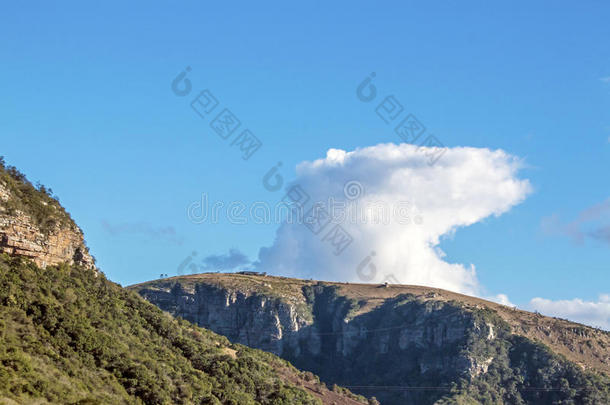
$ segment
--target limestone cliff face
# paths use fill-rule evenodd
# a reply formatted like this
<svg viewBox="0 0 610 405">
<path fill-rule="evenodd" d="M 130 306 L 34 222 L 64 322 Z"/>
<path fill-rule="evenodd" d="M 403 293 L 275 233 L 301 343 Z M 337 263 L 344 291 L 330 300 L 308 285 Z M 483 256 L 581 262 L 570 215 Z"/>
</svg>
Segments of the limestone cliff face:
<svg viewBox="0 0 610 405">
<path fill-rule="evenodd" d="M 358 316 L 349 316 L 350 311 L 356 311 L 358 304 L 337 295 L 332 287 L 307 286 L 304 293 L 309 296 L 309 313 L 303 313 L 293 304 L 283 300 L 249 291 L 242 291 L 201 283 L 189 289 L 178 283 L 167 289 L 140 289 L 140 294 L 164 310 L 204 327 L 229 337 L 232 341 L 267 351 L 291 360 L 297 367 L 312 368 L 323 358 L 345 359 L 367 352 L 374 356 L 397 355 L 414 350 L 430 354 L 413 360 L 410 367 L 421 373 L 450 371 L 469 377 L 485 372 L 488 364 L 487 359 L 480 359 L 445 349 L 465 344 L 468 336 L 476 335 L 477 339 L 490 340 L 494 338 L 493 324 L 479 321 L 469 313 L 441 302 L 433 302 L 417 304 L 406 299 L 394 308 L 386 307 Z M 325 370 L 315 370 L 323 376 Z"/>
<path fill-rule="evenodd" d="M 28 257 L 38 265 L 44 267 L 65 262 L 80 265 L 90 269 L 95 268 L 93 259 L 87 250 L 82 232 L 72 221 L 55 222 L 43 231 L 30 214 L 22 210 L 14 209 L 9 210 L 8 206 L 11 200 L 20 198 L 10 191 L 6 184 L 0 180 L 0 253 Z"/>
<path fill-rule="evenodd" d="M 609 359 L 610 336 L 602 331 L 506 308 L 480 300 L 434 289 L 406 286 L 383 286 L 331 283 L 270 277 L 221 274 L 203 274 L 154 281 L 130 287 L 162 309 L 228 337 L 232 341 L 275 353 L 302 369 L 317 373 L 323 381 L 349 387 L 354 391 L 367 396 L 375 395 L 383 404 L 444 404 L 443 399 L 451 388 L 463 384 L 480 387 L 482 393 L 491 386 L 505 393 L 501 403 L 559 403 L 557 398 L 536 397 L 543 387 L 554 391 L 559 384 L 582 384 L 583 367 L 593 365 L 603 368 Z M 562 336 L 575 349 L 572 359 L 583 362 L 580 366 L 567 361 L 539 343 L 536 332 L 546 330 L 547 343 L 556 342 L 548 336 Z M 408 390 L 375 389 L 375 387 L 416 387 Z M 483 399 L 476 393 L 459 403 Z M 556 345 L 554 349 L 560 352 L 563 346 Z M 530 319 L 535 321 L 530 332 Z"/>
<path fill-rule="evenodd" d="M 281 354 L 289 347 L 295 350 L 299 350 L 299 339 L 311 334 L 302 330 L 312 324 L 298 314 L 294 306 L 280 300 L 246 292 L 226 289 L 211 285 L 197 285 L 195 289 L 186 289 L 177 283 L 173 288 L 166 290 L 149 290 L 143 294 L 145 298 L 172 313 L 192 322 L 231 337 L 233 341 L 244 344 L 277 354 Z"/>
</svg>

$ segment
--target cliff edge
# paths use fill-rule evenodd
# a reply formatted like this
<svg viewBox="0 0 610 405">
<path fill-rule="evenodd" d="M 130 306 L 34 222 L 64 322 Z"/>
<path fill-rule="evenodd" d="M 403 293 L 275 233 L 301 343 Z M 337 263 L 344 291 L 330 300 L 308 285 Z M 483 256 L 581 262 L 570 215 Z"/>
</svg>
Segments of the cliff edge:
<svg viewBox="0 0 610 405">
<path fill-rule="evenodd" d="M 94 261 L 85 243 L 83 233 L 65 210 L 52 195 L 52 190 L 48 189 L 41 185 L 33 186 L 26 177 L 14 167 L 5 165 L 4 160 L 0 157 L 0 253 L 6 253 L 12 256 L 21 256 L 29 258 L 42 268 L 63 263 L 80 266 L 89 269 L 95 269 Z"/>
<path fill-rule="evenodd" d="M 300 368 L 318 374 L 326 384 L 338 384 L 366 396 L 374 395 L 385 405 L 471 403 L 540 404 L 572 403 L 585 404 L 610 403 L 610 333 L 564 320 L 516 309 L 480 299 L 434 288 L 404 285 L 382 285 L 324 282 L 258 275 L 207 273 L 157 280 L 129 287 L 163 310 L 226 336 L 232 341 L 275 353 Z"/>
</svg>

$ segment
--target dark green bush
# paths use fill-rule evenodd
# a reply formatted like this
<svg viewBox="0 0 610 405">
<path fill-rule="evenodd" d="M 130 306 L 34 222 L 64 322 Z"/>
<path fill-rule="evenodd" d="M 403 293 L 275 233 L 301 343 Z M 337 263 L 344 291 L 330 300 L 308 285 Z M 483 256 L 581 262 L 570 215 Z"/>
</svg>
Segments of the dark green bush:
<svg viewBox="0 0 610 405">
<path fill-rule="evenodd" d="M 64 265 L 42 269 L 23 259 L 0 255 L 0 396 L 19 400 L 43 398 L 52 403 L 83 404 L 320 404 L 315 398 L 280 378 L 271 364 L 286 365 L 282 361 L 269 354 L 230 343 L 226 338 L 182 321 L 175 320 L 138 296 L 105 279 L 103 275 L 87 270 Z M 237 350 L 237 358 L 229 357 L 222 348 Z"/>
</svg>

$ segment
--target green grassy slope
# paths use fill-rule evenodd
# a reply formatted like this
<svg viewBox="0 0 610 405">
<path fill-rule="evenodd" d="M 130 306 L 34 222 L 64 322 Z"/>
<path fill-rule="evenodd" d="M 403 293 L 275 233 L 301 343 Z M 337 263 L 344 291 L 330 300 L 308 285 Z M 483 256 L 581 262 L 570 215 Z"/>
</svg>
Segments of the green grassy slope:
<svg viewBox="0 0 610 405">
<path fill-rule="evenodd" d="M 0 404 L 27 403 L 94 404 L 315 404 L 323 403 L 298 385 L 302 375 L 287 363 L 270 354 L 231 343 L 225 338 L 181 320 L 173 319 L 132 292 L 127 291 L 92 271 L 64 266 L 41 269 L 26 260 L 0 255 Z"/>
</svg>

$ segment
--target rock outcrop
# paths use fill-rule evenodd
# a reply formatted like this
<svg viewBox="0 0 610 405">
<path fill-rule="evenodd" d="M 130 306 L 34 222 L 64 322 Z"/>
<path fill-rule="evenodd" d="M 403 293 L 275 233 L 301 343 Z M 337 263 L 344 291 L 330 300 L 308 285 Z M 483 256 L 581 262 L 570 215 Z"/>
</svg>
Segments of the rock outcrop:
<svg viewBox="0 0 610 405">
<path fill-rule="evenodd" d="M 169 291 L 157 290 L 146 291 L 143 295 L 148 300 L 173 313 L 198 325 L 208 325 L 207 328 L 231 337 L 233 341 L 261 349 L 279 355 L 287 350 L 299 350 L 299 340 L 306 334 L 311 333 L 301 331 L 312 324 L 296 311 L 295 307 L 289 303 L 264 296 L 236 291 L 227 290 L 211 285 L 198 285 L 194 291 L 185 290 L 179 283 Z M 312 346 L 313 351 L 320 350 Z"/>
<path fill-rule="evenodd" d="M 0 180 L 0 253 L 6 253 L 10 255 L 28 257 L 41 267 L 62 263 L 75 264 L 90 269 L 95 269 L 94 261 L 85 244 L 83 234 L 77 225 L 70 220 L 52 222 L 44 230 L 29 213 L 21 209 L 8 209 L 9 204 L 20 197 L 11 192 L 4 181 Z M 58 211 L 64 209 L 58 205 L 49 207 Z M 48 206 L 49 202 L 41 201 L 40 203 Z"/>
<path fill-rule="evenodd" d="M 484 388 L 493 383 L 505 392 L 504 403 L 552 403 L 535 396 L 533 388 L 554 390 L 564 380 L 580 385 L 584 366 L 603 372 L 610 359 L 610 336 L 605 332 L 504 307 L 478 299 L 435 289 L 405 286 L 382 286 L 318 282 L 277 277 L 249 276 L 233 274 L 204 274 L 159 280 L 130 287 L 163 310 L 224 335 L 233 341 L 275 353 L 302 369 L 314 372 L 326 383 L 342 385 L 366 396 L 375 395 L 384 404 L 432 404 L 462 383 Z M 540 342 L 536 334 L 540 328 L 562 330 L 574 349 L 571 363 Z M 408 390 L 386 390 L 378 387 L 413 387 Z M 521 376 L 531 372 L 530 381 L 524 381 Z M 560 353 L 563 346 L 556 344 L 554 350 Z M 531 315 L 537 324 L 529 325 Z M 546 344 L 555 345 L 548 338 Z"/>
</svg>

